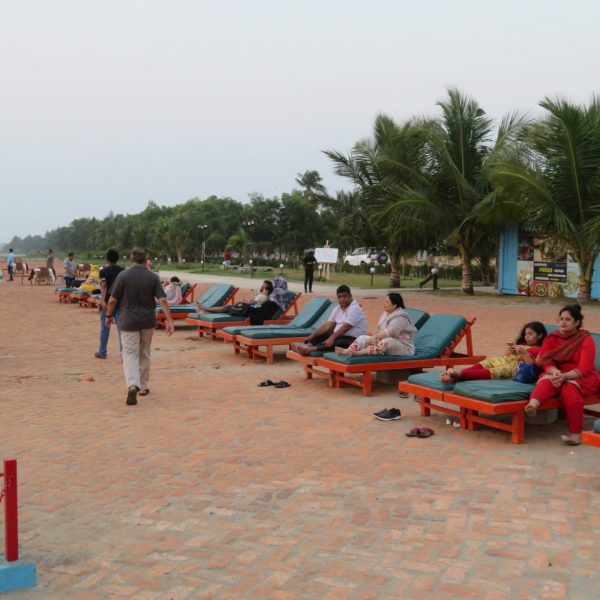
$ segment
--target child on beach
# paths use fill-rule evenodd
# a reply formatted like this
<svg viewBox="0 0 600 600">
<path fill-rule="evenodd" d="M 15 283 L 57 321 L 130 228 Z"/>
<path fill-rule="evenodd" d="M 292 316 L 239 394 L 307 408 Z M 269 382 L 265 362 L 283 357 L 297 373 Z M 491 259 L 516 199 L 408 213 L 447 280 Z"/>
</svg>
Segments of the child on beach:
<svg viewBox="0 0 600 600">
<path fill-rule="evenodd" d="M 524 326 L 515 343 L 509 342 L 507 354 L 486 359 L 477 364 L 459 371 L 453 368 L 447 369 L 441 376 L 441 382 L 446 383 L 454 383 L 458 381 L 465 380 L 514 379 L 521 363 L 531 366 L 530 371 L 521 381 L 535 383 L 535 371 L 539 372 L 534 363 L 540 351 L 540 347 L 547 334 L 546 330 L 543 324 L 539 322 L 530 322 Z"/>
</svg>

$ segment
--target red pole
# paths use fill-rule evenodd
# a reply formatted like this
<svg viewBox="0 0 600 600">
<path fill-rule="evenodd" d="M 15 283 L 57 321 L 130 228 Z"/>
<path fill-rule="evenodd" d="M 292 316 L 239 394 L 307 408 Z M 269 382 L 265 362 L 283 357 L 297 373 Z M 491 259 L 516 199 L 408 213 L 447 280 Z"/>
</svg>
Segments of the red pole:
<svg viewBox="0 0 600 600">
<path fill-rule="evenodd" d="M 15 561 L 19 559 L 18 550 L 18 511 L 17 488 L 17 462 L 15 458 L 4 459 L 5 519 L 5 558 L 7 562 Z"/>
</svg>

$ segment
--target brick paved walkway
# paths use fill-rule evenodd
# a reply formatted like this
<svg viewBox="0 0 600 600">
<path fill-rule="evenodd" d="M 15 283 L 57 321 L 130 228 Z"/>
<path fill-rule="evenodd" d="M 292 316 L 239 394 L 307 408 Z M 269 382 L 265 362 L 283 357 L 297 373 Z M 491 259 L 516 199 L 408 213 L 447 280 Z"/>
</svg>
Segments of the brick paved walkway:
<svg viewBox="0 0 600 600">
<path fill-rule="evenodd" d="M 37 561 L 39 584 L 35 590 L 10 593 L 7 598 L 260 599 L 329 599 L 480 598 L 488 600 L 598 598 L 600 545 L 599 450 L 587 447 L 566 448 L 557 441 L 565 423 L 528 428 L 526 445 L 515 446 L 499 431 L 464 432 L 445 425 L 443 417 L 420 418 L 414 401 L 400 400 L 392 387 L 377 387 L 373 398 L 362 398 L 356 389 L 329 390 L 323 381 L 305 382 L 297 365 L 281 359 L 270 367 L 234 356 L 229 345 L 184 341 L 190 331 L 179 328 L 170 340 L 162 332 L 155 335 L 151 394 L 136 407 L 125 407 L 123 378 L 114 338 L 106 361 L 95 360 L 99 319 L 94 311 L 58 304 L 48 287 L 0 285 L 0 448 L 2 457 L 17 456 L 20 470 L 21 548 L 23 558 Z M 420 292 L 405 293 L 407 304 L 432 311 L 474 314 L 476 351 L 498 353 L 526 320 L 554 320 L 559 304 L 499 298 L 474 299 Z M 404 420 L 384 424 L 371 418 L 372 410 L 399 405 Z M 403 433 L 419 423 L 432 426 L 437 434 L 429 439 L 406 438 Z M 284 378 L 293 385 L 288 390 L 255 387 L 264 378 Z M 600 331 L 600 307 L 585 308 L 588 328 Z M 381 300 L 362 299 L 374 324 Z"/>
</svg>

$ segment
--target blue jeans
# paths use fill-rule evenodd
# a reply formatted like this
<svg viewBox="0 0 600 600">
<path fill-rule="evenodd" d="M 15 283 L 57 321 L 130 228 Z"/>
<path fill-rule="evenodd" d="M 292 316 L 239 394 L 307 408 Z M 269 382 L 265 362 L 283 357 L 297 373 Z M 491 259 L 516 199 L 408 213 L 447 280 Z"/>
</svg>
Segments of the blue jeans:
<svg viewBox="0 0 600 600">
<path fill-rule="evenodd" d="M 100 312 L 100 344 L 98 353 L 104 356 L 107 356 L 107 348 L 110 332 L 110 326 L 107 327 L 105 323 L 106 317 L 106 310 L 102 309 Z M 119 329 L 120 312 L 118 308 L 113 312 L 114 322 L 116 326 L 119 338 L 119 350 L 122 354 L 121 333 Z"/>
</svg>

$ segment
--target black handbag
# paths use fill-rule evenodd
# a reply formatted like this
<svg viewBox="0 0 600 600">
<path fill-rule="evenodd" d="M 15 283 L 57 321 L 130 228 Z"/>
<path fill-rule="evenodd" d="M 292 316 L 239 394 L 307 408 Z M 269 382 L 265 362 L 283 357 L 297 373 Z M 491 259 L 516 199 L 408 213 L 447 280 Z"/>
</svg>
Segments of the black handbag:
<svg viewBox="0 0 600 600">
<path fill-rule="evenodd" d="M 248 304 L 241 302 L 239 302 L 229 308 L 229 314 L 235 316 L 247 316 L 249 308 Z"/>
</svg>

